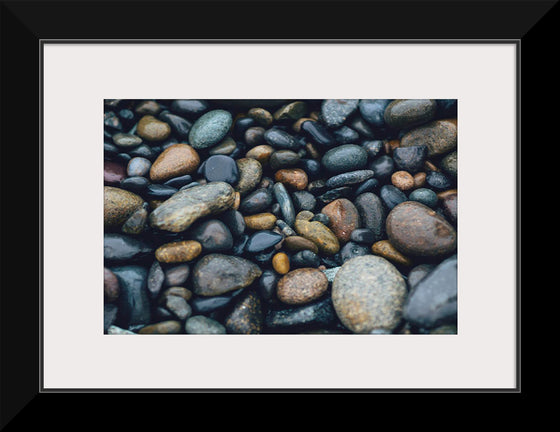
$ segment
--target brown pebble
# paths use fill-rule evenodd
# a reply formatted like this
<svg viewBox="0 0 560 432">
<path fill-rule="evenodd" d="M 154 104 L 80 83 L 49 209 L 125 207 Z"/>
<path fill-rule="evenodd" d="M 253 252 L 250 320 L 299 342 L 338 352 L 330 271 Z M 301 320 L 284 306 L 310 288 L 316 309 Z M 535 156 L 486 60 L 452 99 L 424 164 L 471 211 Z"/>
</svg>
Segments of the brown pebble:
<svg viewBox="0 0 560 432">
<path fill-rule="evenodd" d="M 430 161 L 425 161 L 424 166 L 424 168 L 428 171 L 434 171 L 438 172 L 440 171 L 438 167 Z"/>
<path fill-rule="evenodd" d="M 241 193 L 236 191 L 234 195 L 234 202 L 232 208 L 237 211 L 240 205 L 241 199 Z"/>
<path fill-rule="evenodd" d="M 185 240 L 165 244 L 156 249 L 155 254 L 156 259 L 160 262 L 167 263 L 172 263 L 189 262 L 196 258 L 202 252 L 202 247 L 199 242 L 192 240 Z"/>
<path fill-rule="evenodd" d="M 445 215 L 452 224 L 457 224 L 457 193 L 454 194 L 449 194 L 445 195 L 445 197 L 440 200 L 440 205 Z"/>
<path fill-rule="evenodd" d="M 277 286 L 277 296 L 280 301 L 287 304 L 298 305 L 308 303 L 320 297 L 326 292 L 329 283 L 325 274 L 320 270 L 313 268 L 299 268 L 288 273 L 279 280 Z"/>
<path fill-rule="evenodd" d="M 144 201 L 140 196 L 132 192 L 112 186 L 104 186 L 104 228 L 112 228 L 121 226 L 133 214 L 142 207 Z"/>
<path fill-rule="evenodd" d="M 322 156 L 322 154 L 313 143 L 306 143 L 305 149 L 307 152 L 310 158 L 316 160 L 320 159 Z"/>
<path fill-rule="evenodd" d="M 400 147 L 400 140 L 388 140 L 384 142 L 385 146 L 386 153 L 390 155 L 391 154 L 393 153 L 394 149 Z"/>
<path fill-rule="evenodd" d="M 275 151 L 273 147 L 269 145 L 263 144 L 264 145 L 259 145 L 252 148 L 244 155 L 248 158 L 255 159 L 259 162 L 264 166 L 268 163 L 271 156 L 274 151 Z"/>
<path fill-rule="evenodd" d="M 448 190 L 442 191 L 437 193 L 437 196 L 439 200 L 443 200 L 447 197 L 451 195 L 457 195 L 458 191 L 457 189 L 450 189 Z"/>
<path fill-rule="evenodd" d="M 165 297 L 169 295 L 173 295 L 181 297 L 185 300 L 188 301 L 192 298 L 192 291 L 187 288 L 178 286 L 172 286 L 165 290 L 162 294 L 160 300 L 165 303 Z"/>
<path fill-rule="evenodd" d="M 140 137 L 148 141 L 162 141 L 168 138 L 171 133 L 171 127 L 165 122 L 159 120 L 151 115 L 144 115 L 139 121 L 137 125 L 136 134 Z"/>
<path fill-rule="evenodd" d="M 181 330 L 181 323 L 178 321 L 169 320 L 171 321 L 164 321 L 153 324 L 148 325 L 142 328 L 137 332 L 140 334 L 178 334 Z"/>
<path fill-rule="evenodd" d="M 260 213 L 243 217 L 247 228 L 254 230 L 270 230 L 274 228 L 276 223 L 277 217 L 271 213 L 268 212 L 264 213 Z"/>
<path fill-rule="evenodd" d="M 400 252 L 387 240 L 382 240 L 373 244 L 371 248 L 373 254 L 380 256 L 396 264 L 407 266 L 413 265 L 411 259 L 405 256 Z"/>
<path fill-rule="evenodd" d="M 287 274 L 290 270 L 290 263 L 289 258 L 287 254 L 283 252 L 279 252 L 274 255 L 272 261 L 273 269 L 278 273 L 283 275 Z"/>
<path fill-rule="evenodd" d="M 300 236 L 289 236 L 284 239 L 283 245 L 288 251 L 295 252 L 303 250 L 309 250 L 318 255 L 318 248 L 316 244 L 310 240 Z"/>
<path fill-rule="evenodd" d="M 253 119 L 260 125 L 264 127 L 268 127 L 274 120 L 272 114 L 268 111 L 262 108 L 252 108 L 247 112 L 247 116 Z"/>
<path fill-rule="evenodd" d="M 392 184 L 396 187 L 402 191 L 407 191 L 414 188 L 414 179 L 412 175 L 406 171 L 397 171 L 392 174 L 391 179 Z"/>
<path fill-rule="evenodd" d="M 161 182 L 176 177 L 188 174 L 192 174 L 198 167 L 200 163 L 200 157 L 196 150 L 187 144 L 174 144 L 167 148 L 159 155 L 150 168 L 150 180 L 157 182 Z"/>
<path fill-rule="evenodd" d="M 328 226 L 340 242 L 345 243 L 349 241 L 352 231 L 360 227 L 360 219 L 358 211 L 354 204 L 349 200 L 345 198 L 340 198 L 334 200 L 322 208 L 321 212 L 329 217 L 329 222 Z"/>
<path fill-rule="evenodd" d="M 308 177 L 305 171 L 301 169 L 297 168 L 287 168 L 278 170 L 275 174 L 275 181 L 283 183 L 288 189 L 292 190 L 296 190 L 300 191 L 305 189 L 308 183 Z"/>
<path fill-rule="evenodd" d="M 417 172 L 413 177 L 414 183 L 414 187 L 415 189 L 423 187 L 425 185 L 426 177 L 426 173 L 424 172 Z"/>
</svg>

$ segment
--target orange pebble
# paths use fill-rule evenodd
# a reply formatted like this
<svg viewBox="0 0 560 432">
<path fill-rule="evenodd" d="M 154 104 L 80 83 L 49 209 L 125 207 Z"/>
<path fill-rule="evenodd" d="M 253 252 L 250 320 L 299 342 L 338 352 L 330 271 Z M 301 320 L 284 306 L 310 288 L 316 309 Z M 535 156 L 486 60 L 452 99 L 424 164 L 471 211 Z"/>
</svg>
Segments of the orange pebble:
<svg viewBox="0 0 560 432">
<path fill-rule="evenodd" d="M 274 256 L 272 260 L 273 269 L 278 273 L 283 275 L 288 273 L 290 269 L 290 263 L 289 258 L 287 254 L 283 252 L 279 252 L 274 255 Z"/>
</svg>

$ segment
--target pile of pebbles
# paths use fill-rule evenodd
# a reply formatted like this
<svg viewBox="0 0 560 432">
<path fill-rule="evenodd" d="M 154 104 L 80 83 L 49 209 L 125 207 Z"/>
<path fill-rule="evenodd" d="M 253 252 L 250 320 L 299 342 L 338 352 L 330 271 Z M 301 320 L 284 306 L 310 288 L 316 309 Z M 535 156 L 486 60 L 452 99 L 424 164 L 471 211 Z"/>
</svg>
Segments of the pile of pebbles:
<svg viewBox="0 0 560 432">
<path fill-rule="evenodd" d="M 104 333 L 113 334 L 457 334 L 457 101 L 444 99 L 210 100 L 110 100 L 104 100 Z"/>
</svg>

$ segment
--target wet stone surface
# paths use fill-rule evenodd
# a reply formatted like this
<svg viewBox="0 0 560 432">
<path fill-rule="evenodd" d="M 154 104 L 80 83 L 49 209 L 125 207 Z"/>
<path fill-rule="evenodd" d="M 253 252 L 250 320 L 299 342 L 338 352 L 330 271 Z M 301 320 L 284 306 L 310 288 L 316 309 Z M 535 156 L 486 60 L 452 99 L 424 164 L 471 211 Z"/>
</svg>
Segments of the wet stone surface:
<svg viewBox="0 0 560 432">
<path fill-rule="evenodd" d="M 112 335 L 185 335 L 334 334 L 408 335 L 457 334 L 457 307 L 458 141 L 457 100 L 439 99 L 208 100 L 190 99 L 133 100 L 106 99 L 102 119 L 104 131 L 104 227 L 103 332 Z"/>
</svg>

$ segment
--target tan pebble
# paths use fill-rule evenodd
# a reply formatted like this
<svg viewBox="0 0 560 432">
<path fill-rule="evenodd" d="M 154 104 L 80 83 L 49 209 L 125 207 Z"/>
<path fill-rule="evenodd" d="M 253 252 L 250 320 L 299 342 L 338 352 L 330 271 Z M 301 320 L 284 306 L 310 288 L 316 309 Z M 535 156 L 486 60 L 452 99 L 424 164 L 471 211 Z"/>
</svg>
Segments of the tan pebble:
<svg viewBox="0 0 560 432">
<path fill-rule="evenodd" d="M 415 189 L 423 187 L 425 185 L 426 177 L 426 173 L 424 172 L 417 172 L 413 177 L 414 183 L 414 187 Z"/>
<path fill-rule="evenodd" d="M 409 172 L 405 171 L 397 171 L 392 174 L 391 179 L 392 184 L 396 187 L 402 191 L 406 191 L 410 190 L 414 188 L 414 178 Z"/>
<path fill-rule="evenodd" d="M 404 255 L 400 252 L 387 240 L 382 240 L 373 244 L 371 248 L 373 254 L 380 256 L 396 264 L 402 265 L 407 267 L 412 265 L 412 260 Z"/>
<path fill-rule="evenodd" d="M 322 154 L 313 143 L 306 143 L 306 144 L 305 148 L 310 158 L 313 159 L 317 160 L 321 158 Z"/>
<path fill-rule="evenodd" d="M 136 134 L 142 138 L 148 141 L 162 141 L 168 138 L 171 133 L 171 127 L 165 122 L 159 120 L 155 117 L 151 115 L 144 115 L 139 121 L 137 125 Z"/>
<path fill-rule="evenodd" d="M 268 213 L 262 213 L 246 216 L 244 218 L 247 228 L 255 230 L 270 230 L 274 228 L 277 219 L 275 215 L 267 212 Z"/>
<path fill-rule="evenodd" d="M 437 196 L 439 200 L 443 200 L 452 195 L 457 195 L 458 191 L 457 189 L 451 189 L 443 191 L 437 193 Z"/>
<path fill-rule="evenodd" d="M 123 224 L 133 214 L 141 207 L 144 201 L 139 195 L 126 190 L 110 186 L 104 186 L 104 227 L 117 227 Z"/>
<path fill-rule="evenodd" d="M 310 118 L 313 118 L 311 119 L 318 121 L 320 117 L 320 113 L 316 111 L 314 111 L 310 113 Z"/>
<path fill-rule="evenodd" d="M 137 332 L 140 334 L 176 334 L 180 332 L 181 328 L 181 323 L 178 321 L 164 321 L 157 323 L 148 325 L 142 328 Z"/>
<path fill-rule="evenodd" d="M 237 192 L 237 190 L 234 194 L 234 202 L 232 207 L 234 210 L 238 210 L 239 206 L 240 206 L 241 196 L 240 192 Z"/>
<path fill-rule="evenodd" d="M 188 301 L 192 298 L 192 291 L 187 288 L 178 286 L 174 286 L 167 288 L 162 294 L 160 298 L 160 303 L 165 301 L 165 297 L 169 295 L 173 295 L 181 297 L 185 300 Z"/>
<path fill-rule="evenodd" d="M 283 245 L 288 251 L 295 252 L 303 250 L 309 250 L 318 255 L 318 249 L 317 245 L 310 240 L 300 236 L 289 236 L 284 239 Z"/>
<path fill-rule="evenodd" d="M 248 158 L 255 159 L 261 163 L 264 167 L 268 163 L 271 156 L 274 151 L 273 147 L 269 145 L 263 144 L 264 145 L 259 145 L 252 148 L 244 155 Z"/>
<path fill-rule="evenodd" d="M 150 168 L 150 178 L 152 181 L 161 182 L 175 177 L 193 173 L 198 167 L 200 163 L 200 157 L 197 151 L 188 144 L 174 144 L 167 148 L 159 155 Z"/>
<path fill-rule="evenodd" d="M 188 262 L 193 260 L 201 253 L 202 247 L 199 242 L 192 240 L 186 240 L 184 241 L 178 241 L 165 244 L 156 249 L 155 254 L 156 259 L 160 262 L 167 263 L 175 263 Z"/>
<path fill-rule="evenodd" d="M 340 249 L 340 244 L 338 239 L 334 233 L 325 225 L 318 221 L 309 221 L 314 216 L 312 212 L 308 211 L 302 211 L 298 213 L 294 226 L 296 232 L 301 236 L 302 236 L 316 244 L 320 252 L 326 255 L 335 255 Z"/>
<path fill-rule="evenodd" d="M 247 113 L 248 117 L 252 118 L 260 124 L 261 126 L 266 127 L 270 125 L 274 120 L 272 114 L 268 111 L 263 108 L 251 108 Z"/>
<path fill-rule="evenodd" d="M 296 305 L 306 304 L 320 297 L 326 292 L 329 283 L 325 274 L 320 270 L 313 268 L 299 268 L 288 273 L 279 280 L 277 286 L 277 296 L 280 301 L 287 304 Z"/>
<path fill-rule="evenodd" d="M 280 252 L 275 254 L 272 260 L 273 269 L 278 273 L 283 275 L 288 273 L 290 269 L 290 263 L 289 258 L 287 254 L 283 252 Z"/>
<path fill-rule="evenodd" d="M 301 169 L 297 168 L 287 168 L 278 170 L 275 174 L 275 181 L 283 183 L 288 189 L 301 191 L 305 189 L 308 183 L 308 177 L 305 171 Z"/>
</svg>

